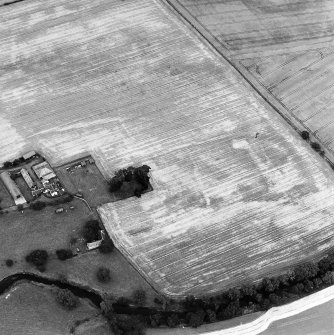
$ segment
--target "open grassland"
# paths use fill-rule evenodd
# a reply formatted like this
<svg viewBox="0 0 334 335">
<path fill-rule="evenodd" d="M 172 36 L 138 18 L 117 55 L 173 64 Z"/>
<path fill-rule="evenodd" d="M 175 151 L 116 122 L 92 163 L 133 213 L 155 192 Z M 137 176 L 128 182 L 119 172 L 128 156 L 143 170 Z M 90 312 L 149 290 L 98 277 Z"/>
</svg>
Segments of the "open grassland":
<svg viewBox="0 0 334 335">
<path fill-rule="evenodd" d="M 42 285 L 27 283 L 23 282 L 16 285 L 9 291 L 3 294 L 0 299 L 0 333 L 4 335 L 33 335 L 46 334 L 51 335 L 70 334 L 70 328 L 74 325 L 75 321 L 79 321 L 88 318 L 92 318 L 99 314 L 99 310 L 88 301 L 81 299 L 77 308 L 72 311 L 65 310 L 56 303 L 54 294 L 50 289 Z M 100 320 L 101 325 L 96 327 L 102 326 L 102 320 Z"/>
<path fill-rule="evenodd" d="M 82 286 L 89 287 L 102 293 L 109 293 L 116 297 L 126 296 L 130 298 L 134 290 L 141 288 L 145 290 L 148 299 L 147 303 L 151 305 L 156 295 L 155 291 L 149 285 L 116 249 L 110 254 L 101 254 L 98 250 L 87 252 L 81 231 L 85 222 L 90 219 L 95 219 L 83 202 L 75 199 L 70 203 L 63 206 L 65 210 L 62 214 L 55 214 L 54 207 L 47 207 L 41 211 L 35 211 L 27 209 L 22 212 L 11 212 L 0 216 L 0 280 L 10 275 L 21 272 L 32 272 L 51 279 L 65 279 Z M 46 267 L 46 272 L 41 273 L 25 261 L 25 256 L 31 251 L 36 249 L 45 249 L 49 254 L 49 260 Z M 55 254 L 57 249 L 72 249 L 75 253 L 78 246 L 80 250 L 79 255 L 65 261 L 60 261 Z M 108 283 L 100 283 L 96 277 L 96 270 L 102 266 L 109 268 L 112 280 Z M 13 267 L 7 267 L 5 263 L 6 259 L 12 259 L 14 263 Z M 70 238 L 78 238 L 74 248 L 70 243 Z M 71 205 L 75 206 L 75 210 L 68 210 Z"/>
<path fill-rule="evenodd" d="M 264 89 L 270 98 L 277 103 L 278 108 L 292 120 L 310 130 L 327 148 L 334 152 L 334 102 L 333 98 L 334 92 L 334 3 L 330 0 L 305 1 L 295 0 L 183 0 L 170 0 L 172 4 L 181 5 L 180 9 L 195 24 L 199 30 L 207 34 L 210 41 L 222 52 L 233 61 L 238 68 L 249 72 L 250 78 L 260 89 Z"/>
<path fill-rule="evenodd" d="M 212 293 L 247 280 L 256 279 L 271 271 L 277 271 L 306 257 L 314 257 L 333 244 L 332 237 L 334 206 L 334 189 L 332 172 L 269 107 L 262 102 L 227 63 L 213 54 L 160 2 L 151 0 L 132 1 L 54 1 L 30 0 L 15 8 L 3 8 L 3 20 L 0 30 L 1 95 L 0 150 L 2 160 L 12 158 L 29 149 L 41 151 L 55 166 L 91 152 L 106 178 L 116 170 L 131 165 L 148 164 L 152 169 L 152 184 L 154 191 L 146 194 L 141 199 L 132 198 L 102 206 L 100 211 L 107 229 L 119 248 L 150 281 L 164 293 L 176 297 L 192 294 Z"/>
</svg>

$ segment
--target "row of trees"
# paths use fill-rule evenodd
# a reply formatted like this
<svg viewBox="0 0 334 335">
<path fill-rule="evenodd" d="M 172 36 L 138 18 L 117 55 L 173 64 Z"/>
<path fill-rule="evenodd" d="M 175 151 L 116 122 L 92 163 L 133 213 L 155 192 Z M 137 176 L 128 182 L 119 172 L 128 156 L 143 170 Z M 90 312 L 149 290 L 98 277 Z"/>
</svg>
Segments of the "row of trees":
<svg viewBox="0 0 334 335">
<path fill-rule="evenodd" d="M 135 185 L 133 190 L 134 196 L 140 197 L 143 192 L 148 189 L 149 185 L 149 178 L 148 173 L 151 168 L 147 165 L 143 165 L 143 166 L 135 168 L 131 166 L 126 169 L 122 169 L 116 172 L 114 177 L 110 180 L 109 185 L 109 189 L 111 193 L 119 191 L 124 183 L 132 183 Z"/>
<path fill-rule="evenodd" d="M 308 262 L 297 265 L 294 269 L 287 272 L 279 276 L 263 278 L 258 284 L 244 285 L 242 287 L 232 288 L 218 295 L 211 297 L 198 299 L 192 296 L 187 297 L 181 304 L 183 308 L 184 312 L 160 312 L 144 317 L 138 317 L 133 320 L 129 321 L 128 326 L 124 326 L 117 316 L 113 315 L 110 311 L 105 313 L 112 327 L 116 334 L 126 334 L 133 331 L 133 327 L 140 325 L 139 330 L 136 334 L 141 334 L 143 327 L 157 327 L 161 326 L 176 327 L 181 324 L 193 327 L 197 327 L 205 323 L 209 323 L 228 319 L 245 314 L 257 311 L 265 311 L 272 307 L 284 304 L 292 301 L 323 288 L 334 284 L 334 252 L 330 252 L 327 256 L 323 258 L 318 262 Z M 124 299 L 124 304 L 129 303 L 129 299 Z M 119 299 L 118 304 L 123 301 Z"/>
<path fill-rule="evenodd" d="M 47 205 L 54 206 L 55 206 L 71 202 L 74 198 L 74 196 L 70 194 L 68 194 L 66 195 L 48 202 L 46 202 L 38 200 L 31 203 L 30 204 L 30 208 L 34 210 L 40 210 L 44 209 Z"/>
</svg>

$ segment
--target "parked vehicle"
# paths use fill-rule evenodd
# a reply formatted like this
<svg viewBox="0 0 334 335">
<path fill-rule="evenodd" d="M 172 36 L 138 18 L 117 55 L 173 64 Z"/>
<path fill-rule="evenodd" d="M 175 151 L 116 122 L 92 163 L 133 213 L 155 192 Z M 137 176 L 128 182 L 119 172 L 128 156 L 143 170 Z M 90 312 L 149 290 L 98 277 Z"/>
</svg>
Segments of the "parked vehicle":
<svg viewBox="0 0 334 335">
<path fill-rule="evenodd" d="M 64 208 L 60 207 L 62 208 L 58 208 L 55 210 L 55 214 L 56 212 L 57 214 L 63 212 L 64 210 Z"/>
</svg>

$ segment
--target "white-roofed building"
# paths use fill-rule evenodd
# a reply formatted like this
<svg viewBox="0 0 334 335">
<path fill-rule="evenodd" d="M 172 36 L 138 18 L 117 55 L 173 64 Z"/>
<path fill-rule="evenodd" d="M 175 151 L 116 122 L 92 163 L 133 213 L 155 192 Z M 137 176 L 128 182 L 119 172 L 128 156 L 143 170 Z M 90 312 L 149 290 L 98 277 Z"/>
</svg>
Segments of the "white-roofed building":
<svg viewBox="0 0 334 335">
<path fill-rule="evenodd" d="M 46 182 L 50 180 L 51 179 L 56 177 L 56 175 L 52 169 L 48 162 L 45 161 L 32 167 L 37 176 L 42 182 Z"/>
<path fill-rule="evenodd" d="M 20 171 L 21 174 L 27 184 L 31 189 L 35 184 L 30 175 L 28 171 L 24 168 L 23 167 Z"/>
<path fill-rule="evenodd" d="M 26 204 L 27 202 L 20 190 L 16 184 L 11 178 L 8 172 L 7 171 L 0 173 L 0 177 L 6 187 L 14 200 L 15 204 L 18 205 L 22 204 Z"/>
<path fill-rule="evenodd" d="M 29 152 L 23 155 L 24 160 L 26 160 L 30 158 L 31 158 L 36 155 L 36 152 L 34 151 L 29 151 Z"/>
</svg>

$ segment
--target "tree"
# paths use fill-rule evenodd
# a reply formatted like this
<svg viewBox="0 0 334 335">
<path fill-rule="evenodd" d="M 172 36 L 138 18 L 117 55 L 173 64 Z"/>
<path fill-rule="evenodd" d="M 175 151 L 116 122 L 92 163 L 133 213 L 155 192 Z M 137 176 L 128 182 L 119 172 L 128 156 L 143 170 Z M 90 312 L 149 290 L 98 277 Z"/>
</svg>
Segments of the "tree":
<svg viewBox="0 0 334 335">
<path fill-rule="evenodd" d="M 46 250 L 40 249 L 36 249 L 28 254 L 25 258 L 26 261 L 34 265 L 41 271 L 45 271 L 45 266 L 47 262 L 48 258 L 48 254 Z"/>
<path fill-rule="evenodd" d="M 99 282 L 104 283 L 106 283 L 110 281 L 111 280 L 110 271 L 108 268 L 104 267 L 99 267 L 96 273 L 96 276 Z"/>
<path fill-rule="evenodd" d="M 233 288 L 229 289 L 227 293 L 227 297 L 233 302 L 234 301 L 238 301 L 240 297 L 240 290 L 237 288 Z"/>
<path fill-rule="evenodd" d="M 225 308 L 218 312 L 218 319 L 219 319 L 223 320 L 232 318 L 236 316 L 240 316 L 242 313 L 239 302 L 232 302 Z"/>
<path fill-rule="evenodd" d="M 8 161 L 6 161 L 5 163 L 4 161 L 3 167 L 5 168 L 9 168 L 13 166 L 12 162 Z"/>
<path fill-rule="evenodd" d="M 36 202 L 32 202 L 30 205 L 30 208 L 34 210 L 41 210 L 46 207 L 46 203 L 41 201 L 34 201 Z"/>
<path fill-rule="evenodd" d="M 115 176 L 110 180 L 109 185 L 109 191 L 112 193 L 118 191 L 121 187 L 123 183 L 123 182 L 119 177 Z"/>
<path fill-rule="evenodd" d="M 85 223 L 85 224 L 82 232 L 83 236 L 88 243 L 99 239 L 99 232 L 100 228 L 99 223 L 97 220 L 90 220 Z"/>
<path fill-rule="evenodd" d="M 304 131 L 301 132 L 301 136 L 304 140 L 308 140 L 310 136 L 309 137 L 309 132 L 304 130 Z"/>
<path fill-rule="evenodd" d="M 11 259 L 7 259 L 5 262 L 7 267 L 12 267 L 14 265 L 14 261 Z"/>
<path fill-rule="evenodd" d="M 313 291 L 314 290 L 314 286 L 313 281 L 312 281 L 308 279 L 309 280 L 305 280 L 304 284 L 304 288 L 305 292 L 309 293 Z"/>
<path fill-rule="evenodd" d="M 243 285 L 241 288 L 241 296 L 248 297 L 255 297 L 257 293 L 256 291 L 256 287 L 253 285 Z"/>
<path fill-rule="evenodd" d="M 270 293 L 272 294 L 269 294 L 269 298 L 270 302 L 274 305 L 279 305 L 280 299 L 278 295 L 274 293 Z"/>
<path fill-rule="evenodd" d="M 322 278 L 323 283 L 326 285 L 333 285 L 334 283 L 334 273 L 332 271 L 328 271 Z"/>
<path fill-rule="evenodd" d="M 100 246 L 99 251 L 104 254 L 106 254 L 111 253 L 114 249 L 114 245 L 112 240 L 108 237 L 106 237 L 102 242 Z"/>
<path fill-rule="evenodd" d="M 146 292 L 142 289 L 138 289 L 133 292 L 132 297 L 134 302 L 139 305 L 144 305 L 146 301 Z"/>
<path fill-rule="evenodd" d="M 321 288 L 321 287 L 323 283 L 322 279 L 318 277 L 317 277 L 313 279 L 314 288 L 317 289 Z"/>
<path fill-rule="evenodd" d="M 73 253 L 71 249 L 58 249 L 57 251 L 56 249 L 56 254 L 58 258 L 58 259 L 63 261 L 72 257 L 73 257 Z"/>
<path fill-rule="evenodd" d="M 180 323 L 180 321 L 178 315 L 175 313 L 174 312 L 171 316 L 167 317 L 167 324 L 169 328 L 173 328 L 177 327 Z"/>
<path fill-rule="evenodd" d="M 299 265 L 294 268 L 295 276 L 295 280 L 298 282 L 303 281 L 307 279 L 311 279 L 315 277 L 318 273 L 319 270 L 318 265 L 312 262 L 308 262 Z"/>
<path fill-rule="evenodd" d="M 210 309 L 209 309 L 205 311 L 207 312 L 206 313 L 208 321 L 209 322 L 211 323 L 216 322 L 217 318 L 216 313 L 214 310 Z"/>
<path fill-rule="evenodd" d="M 79 300 L 70 290 L 66 289 L 57 289 L 56 294 L 56 301 L 63 307 L 68 310 L 72 310 L 78 306 L 79 302 Z"/>
<path fill-rule="evenodd" d="M 330 257 L 324 257 L 318 262 L 319 272 L 320 275 L 324 275 L 327 272 L 332 270 L 332 263 Z"/>
<path fill-rule="evenodd" d="M 198 327 L 204 323 L 205 313 L 202 309 L 200 309 L 195 312 L 191 312 L 187 313 L 187 318 L 189 326 L 196 328 Z"/>
<path fill-rule="evenodd" d="M 311 146 L 316 152 L 320 152 L 321 151 L 321 147 L 319 143 L 315 142 L 313 142 L 312 141 Z"/>
</svg>

